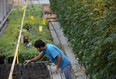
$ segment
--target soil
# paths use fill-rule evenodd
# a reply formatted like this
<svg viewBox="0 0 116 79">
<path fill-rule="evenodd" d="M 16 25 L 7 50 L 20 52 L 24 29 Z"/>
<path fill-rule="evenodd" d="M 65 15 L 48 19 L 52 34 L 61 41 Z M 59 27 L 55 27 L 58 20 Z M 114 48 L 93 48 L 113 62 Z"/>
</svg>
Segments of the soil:
<svg viewBox="0 0 116 79">
<path fill-rule="evenodd" d="M 5 56 L 0 56 L 0 64 L 4 64 L 4 62 Z"/>
<path fill-rule="evenodd" d="M 19 64 L 15 65 L 13 76 L 13 79 L 50 79 L 49 71 L 46 64 L 44 63 L 31 63 L 26 65 L 22 64 Z M 4 65 L 0 65 L 0 79 L 8 79 L 9 72 L 10 70 L 10 66 L 12 65 L 6 64 L 2 64 Z"/>
<path fill-rule="evenodd" d="M 12 64 L 13 60 L 14 57 L 8 57 L 8 63 L 11 64 Z"/>
</svg>

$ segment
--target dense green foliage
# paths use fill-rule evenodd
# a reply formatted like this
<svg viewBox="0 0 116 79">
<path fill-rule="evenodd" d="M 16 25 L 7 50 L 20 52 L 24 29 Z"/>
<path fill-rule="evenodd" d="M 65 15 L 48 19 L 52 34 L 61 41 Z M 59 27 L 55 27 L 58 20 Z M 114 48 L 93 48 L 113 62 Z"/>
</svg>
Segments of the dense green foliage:
<svg viewBox="0 0 116 79">
<path fill-rule="evenodd" d="M 28 5 L 27 9 L 26 10 L 26 16 L 24 20 L 23 32 L 22 33 L 21 40 L 19 48 L 19 59 L 20 61 L 18 62 L 24 62 L 25 59 L 29 59 L 37 55 L 38 53 L 36 49 L 32 46 L 31 45 L 30 47 L 23 43 L 23 38 L 24 36 L 28 37 L 29 40 L 32 44 L 33 46 L 34 42 L 38 39 L 41 39 L 45 41 L 46 42 L 52 43 L 52 41 L 50 33 L 48 28 L 48 24 L 42 24 L 42 18 L 41 20 L 42 12 L 42 6 L 40 5 Z M 23 14 L 22 6 L 15 7 L 11 13 L 9 17 L 9 20 L 8 25 L 3 34 L 0 38 L 0 56 L 5 55 L 6 57 L 6 63 L 9 56 L 10 57 L 14 56 L 15 51 L 18 38 L 19 34 L 20 27 Z M 40 34 L 39 30 L 39 26 L 43 26 L 43 30 Z M 34 20 L 31 19 L 31 16 L 35 17 L 34 18 Z M 30 28 L 28 31 L 27 28 Z"/>
<path fill-rule="evenodd" d="M 88 73 L 92 79 L 116 79 L 116 7 L 115 0 L 50 0 L 52 10 L 56 13 L 63 28 L 64 32 L 68 38 L 72 45 L 72 47 L 74 51 L 77 55 L 84 65 Z"/>
</svg>

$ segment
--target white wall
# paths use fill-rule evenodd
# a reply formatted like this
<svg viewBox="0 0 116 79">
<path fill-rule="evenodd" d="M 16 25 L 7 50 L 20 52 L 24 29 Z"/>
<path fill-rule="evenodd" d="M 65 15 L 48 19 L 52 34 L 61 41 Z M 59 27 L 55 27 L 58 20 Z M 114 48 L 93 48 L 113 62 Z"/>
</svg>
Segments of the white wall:
<svg viewBox="0 0 116 79">
<path fill-rule="evenodd" d="M 6 11 L 6 5 L 7 7 L 6 3 L 7 5 L 6 0 L 3 0 L 3 13 L 5 14 L 3 14 L 5 18 L 7 12 Z"/>
<path fill-rule="evenodd" d="M 3 7 L 3 0 L 0 0 L 0 23 L 3 19 L 4 14 Z"/>
<path fill-rule="evenodd" d="M 11 4 L 12 6 L 11 2 L 12 4 L 11 0 L 0 0 L 0 21 L 4 21 L 3 20 L 8 13 L 11 8 Z"/>
<path fill-rule="evenodd" d="M 49 0 L 39 0 L 39 3 L 42 4 L 49 4 Z"/>
</svg>

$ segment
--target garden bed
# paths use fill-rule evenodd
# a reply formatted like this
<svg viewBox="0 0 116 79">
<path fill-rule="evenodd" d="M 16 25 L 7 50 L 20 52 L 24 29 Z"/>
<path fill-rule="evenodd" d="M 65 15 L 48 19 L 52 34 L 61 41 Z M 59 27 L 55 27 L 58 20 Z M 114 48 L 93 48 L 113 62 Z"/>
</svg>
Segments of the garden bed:
<svg viewBox="0 0 116 79">
<path fill-rule="evenodd" d="M 20 59 L 19 63 L 24 62 L 25 59 L 28 59 L 33 57 L 37 55 L 38 54 L 37 50 L 33 47 L 33 45 L 35 41 L 35 40 L 40 39 L 41 39 L 48 43 L 49 41 L 49 43 L 53 43 L 52 40 L 52 38 L 49 31 L 47 21 L 46 24 L 43 24 L 42 21 L 42 17 L 41 19 L 42 13 L 42 5 L 28 5 L 26 12 L 26 16 L 24 22 L 23 30 L 21 38 L 20 46 L 19 51 L 19 61 Z M 23 14 L 23 6 L 19 6 L 21 7 L 15 7 L 11 13 L 11 14 L 8 19 L 9 21 L 8 20 L 8 25 L 3 34 L 0 38 L 0 56 L 5 56 L 5 63 L 8 63 L 8 59 L 13 57 L 15 52 L 17 42 L 19 34 L 20 27 Z M 30 45 L 29 45 L 25 43 L 24 45 L 24 37 L 27 37 L 29 42 L 30 42 Z M 42 30 L 43 29 L 41 33 L 39 31 L 39 26 L 42 26 Z M 45 60 L 47 60 L 46 57 Z M 11 61 L 10 62 L 11 64 Z"/>
</svg>

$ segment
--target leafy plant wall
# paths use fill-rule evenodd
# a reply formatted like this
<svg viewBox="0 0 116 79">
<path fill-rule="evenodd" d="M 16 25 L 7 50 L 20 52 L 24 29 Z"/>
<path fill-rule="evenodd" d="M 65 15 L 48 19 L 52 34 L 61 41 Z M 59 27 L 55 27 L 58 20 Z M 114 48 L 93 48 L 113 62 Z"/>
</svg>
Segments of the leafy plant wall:
<svg viewBox="0 0 116 79">
<path fill-rule="evenodd" d="M 89 74 L 92 79 L 115 79 L 116 77 L 116 7 L 115 0 L 50 0 L 51 4 L 51 8 L 57 15 L 65 34 L 68 38 L 74 51 L 82 62 L 86 69 L 88 74 Z"/>
</svg>

